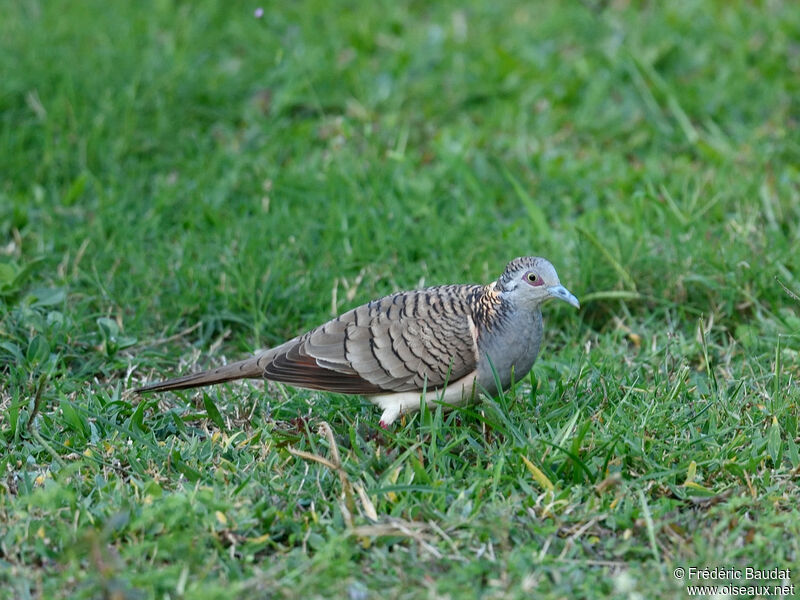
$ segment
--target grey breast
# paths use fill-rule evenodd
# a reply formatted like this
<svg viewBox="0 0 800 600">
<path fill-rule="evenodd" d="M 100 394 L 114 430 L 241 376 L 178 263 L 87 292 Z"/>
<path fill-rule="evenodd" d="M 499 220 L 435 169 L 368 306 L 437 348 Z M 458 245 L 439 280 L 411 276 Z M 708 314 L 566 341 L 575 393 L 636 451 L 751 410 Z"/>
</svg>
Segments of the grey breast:
<svg viewBox="0 0 800 600">
<path fill-rule="evenodd" d="M 492 328 L 481 333 L 479 340 L 478 383 L 491 394 L 497 393 L 495 372 L 503 389 L 507 388 L 513 379 L 519 381 L 527 375 L 534 363 L 538 354 L 543 333 L 542 311 L 538 307 L 534 310 L 509 308 L 506 317 L 495 322 Z"/>
</svg>

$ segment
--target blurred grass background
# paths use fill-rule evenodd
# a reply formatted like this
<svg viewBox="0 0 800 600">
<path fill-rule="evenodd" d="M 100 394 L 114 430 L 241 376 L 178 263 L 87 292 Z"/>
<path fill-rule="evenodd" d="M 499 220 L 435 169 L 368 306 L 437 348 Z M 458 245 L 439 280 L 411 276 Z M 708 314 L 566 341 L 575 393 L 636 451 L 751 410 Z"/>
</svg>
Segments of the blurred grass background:
<svg viewBox="0 0 800 600">
<path fill-rule="evenodd" d="M 798 303 L 798 224 L 800 220 L 800 9 L 795 2 L 374 2 L 299 2 L 271 6 L 240 2 L 5 2 L 0 21 L 0 461 L 0 584 L 14 598 L 391 597 L 673 597 L 684 590 L 671 574 L 675 565 L 785 567 L 798 564 Z M 141 381 L 218 363 L 276 343 L 379 294 L 420 285 L 493 280 L 512 257 L 530 254 L 548 256 L 584 308 L 546 307 L 547 343 L 529 379 L 501 398 L 454 412 L 431 411 L 377 434 L 378 411 L 362 399 L 272 387 L 230 386 L 205 393 L 140 399 L 125 392 Z M 328 458 L 336 446 L 341 455 L 341 471 L 290 450 Z M 322 421 L 330 423 L 334 437 L 317 434 Z"/>
</svg>

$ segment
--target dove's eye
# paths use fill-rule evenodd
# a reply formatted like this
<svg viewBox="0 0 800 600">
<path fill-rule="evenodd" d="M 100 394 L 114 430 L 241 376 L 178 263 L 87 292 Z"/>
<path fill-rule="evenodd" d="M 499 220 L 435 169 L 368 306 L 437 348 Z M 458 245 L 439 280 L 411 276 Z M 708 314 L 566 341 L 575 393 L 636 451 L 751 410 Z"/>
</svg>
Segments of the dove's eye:
<svg viewBox="0 0 800 600">
<path fill-rule="evenodd" d="M 525 274 L 525 278 L 527 282 L 535 286 L 542 285 L 542 280 L 540 276 L 536 273 L 532 271 Z"/>
</svg>

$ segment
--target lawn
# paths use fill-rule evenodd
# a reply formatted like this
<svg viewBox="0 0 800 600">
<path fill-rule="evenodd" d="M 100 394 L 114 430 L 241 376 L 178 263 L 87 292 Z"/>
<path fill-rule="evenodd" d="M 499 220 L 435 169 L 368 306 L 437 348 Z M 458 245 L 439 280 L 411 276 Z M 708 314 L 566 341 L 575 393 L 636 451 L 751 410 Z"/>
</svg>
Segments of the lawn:
<svg viewBox="0 0 800 600">
<path fill-rule="evenodd" d="M 684 598 L 687 584 L 800 585 L 800 390 L 800 5 L 790 0 L 647 2 L 573 0 L 422 2 L 134 2 L 1 0 L 0 44 L 0 598 L 337 598 Z M 349 308 L 396 290 L 443 283 L 490 282 L 519 255 L 547 256 L 583 308 L 546 304 L 544 349 L 530 374 L 501 396 L 446 413 L 438 405 L 380 430 L 380 411 L 365 399 L 256 382 L 141 397 L 130 391 L 143 382 L 221 364 L 283 341 Z M 792 570 L 745 578 L 745 568 Z M 694 570 L 714 567 L 730 570 L 703 580 Z"/>
</svg>

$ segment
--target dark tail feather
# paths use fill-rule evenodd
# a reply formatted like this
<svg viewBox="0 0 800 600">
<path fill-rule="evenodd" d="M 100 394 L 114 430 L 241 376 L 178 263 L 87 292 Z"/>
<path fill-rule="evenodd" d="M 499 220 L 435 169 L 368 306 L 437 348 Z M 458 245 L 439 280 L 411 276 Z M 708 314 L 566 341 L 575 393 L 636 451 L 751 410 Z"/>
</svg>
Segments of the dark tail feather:
<svg viewBox="0 0 800 600">
<path fill-rule="evenodd" d="M 136 393 L 157 392 L 194 388 L 247 378 L 262 378 L 263 370 L 258 364 L 258 358 L 254 357 L 214 369 L 145 385 L 135 390 Z"/>
</svg>

